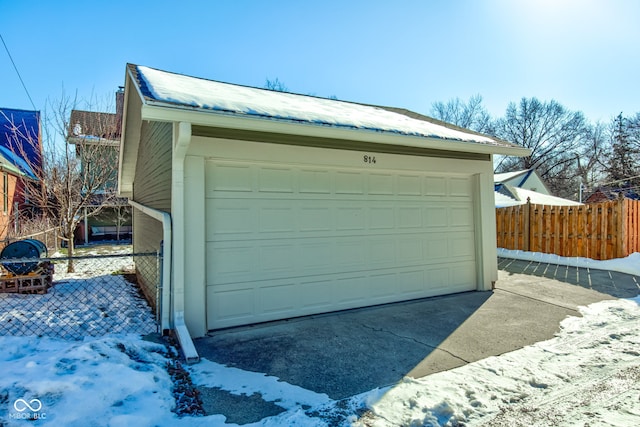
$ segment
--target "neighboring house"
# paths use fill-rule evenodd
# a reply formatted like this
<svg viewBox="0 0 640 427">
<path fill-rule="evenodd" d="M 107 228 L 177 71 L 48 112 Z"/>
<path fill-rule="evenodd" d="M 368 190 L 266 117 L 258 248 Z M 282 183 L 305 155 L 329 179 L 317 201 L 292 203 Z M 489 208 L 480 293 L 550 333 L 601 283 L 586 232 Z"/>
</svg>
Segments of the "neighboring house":
<svg viewBox="0 0 640 427">
<path fill-rule="evenodd" d="M 626 198 L 633 200 L 640 200 L 640 193 L 634 188 L 622 188 L 602 187 L 597 189 L 591 194 L 586 198 L 585 203 L 597 203 L 616 200 L 621 197 Z"/>
<path fill-rule="evenodd" d="M 495 203 L 497 208 L 511 206 L 526 204 L 528 202 L 534 204 L 560 206 L 578 206 L 583 204 L 581 203 L 543 193 L 540 193 L 522 188 L 515 187 L 510 185 L 499 183 L 495 183 Z"/>
<path fill-rule="evenodd" d="M 503 173 L 498 173 L 494 175 L 494 182 L 497 184 L 503 184 L 514 187 L 532 191 L 542 194 L 551 195 L 551 193 L 543 181 L 534 169 L 530 169 L 526 170 Z"/>
<path fill-rule="evenodd" d="M 560 206 L 575 206 L 583 204 L 571 200 L 558 197 L 552 195 L 543 181 L 534 169 L 520 171 L 494 174 L 495 202 L 496 207 L 505 207 L 525 204 L 528 201 L 533 204 L 551 205 Z"/>
<path fill-rule="evenodd" d="M 407 111 L 222 83 L 129 64 L 126 73 L 124 118 L 119 173 L 119 192 L 134 203 L 134 251 L 157 250 L 164 239 L 164 266 L 161 302 L 162 327 L 185 332 L 183 318 L 191 336 L 203 336 L 209 330 L 472 290 L 490 290 L 498 277 L 492 159 L 494 154 L 523 156 L 531 153 L 527 149 Z"/>
<path fill-rule="evenodd" d="M 5 240 L 9 232 L 17 229 L 20 219 L 20 212 L 19 207 L 24 199 L 23 188 L 19 183 L 26 178 L 25 174 L 10 161 L 4 154 L 0 152 L 0 172 L 2 176 L 2 186 L 0 189 L 0 197 L 2 197 L 2 204 L 0 208 L 0 241 Z"/>
<path fill-rule="evenodd" d="M 111 198 L 117 190 L 117 172 L 122 122 L 122 111 L 124 96 L 124 92 L 121 88 L 116 94 L 116 114 L 78 110 L 71 110 L 69 124 L 68 143 L 75 145 L 83 170 L 90 175 L 95 174 L 91 166 L 101 168 L 108 167 L 112 175 L 92 197 L 92 205 L 98 206 L 106 203 L 105 207 L 96 215 L 89 216 L 85 213 L 91 209 L 90 205 L 84 209 L 85 217 L 81 223 L 75 239 L 85 243 L 96 240 L 131 238 L 131 213 L 126 198 Z M 93 160 L 94 156 L 100 159 Z"/>
<path fill-rule="evenodd" d="M 40 112 L 16 109 L 0 108 L 0 171 L 2 175 L 2 202 L 0 218 L 0 240 L 5 239 L 9 230 L 19 230 L 20 222 L 34 215 L 37 208 L 30 203 L 27 182 L 38 182 L 42 169 L 42 150 Z"/>
</svg>

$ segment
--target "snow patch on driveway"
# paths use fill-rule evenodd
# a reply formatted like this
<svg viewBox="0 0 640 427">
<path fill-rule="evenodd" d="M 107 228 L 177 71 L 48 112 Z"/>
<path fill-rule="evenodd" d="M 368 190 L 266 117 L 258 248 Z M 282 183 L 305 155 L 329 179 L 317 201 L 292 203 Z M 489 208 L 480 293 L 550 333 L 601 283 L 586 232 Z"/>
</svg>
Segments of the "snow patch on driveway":
<svg viewBox="0 0 640 427">
<path fill-rule="evenodd" d="M 203 359 L 201 363 L 190 367 L 191 378 L 194 383 L 205 387 L 215 387 L 236 394 L 252 395 L 254 393 L 259 393 L 265 401 L 273 402 L 286 409 L 293 409 L 303 407 L 314 407 L 331 402 L 330 398 L 325 394 L 321 394 L 287 383 L 273 376 L 268 376 L 262 373 L 245 371 L 240 369 L 223 365 L 218 363 Z"/>
<path fill-rule="evenodd" d="M 482 360 L 450 371 L 438 373 L 421 379 L 407 378 L 369 406 L 370 411 L 357 422 L 358 426 L 439 425 L 512 425 L 542 426 L 592 423 L 596 425 L 638 425 L 640 421 L 640 352 L 640 309 L 637 301 L 617 300 L 600 302 L 581 309 L 582 317 L 570 317 L 562 322 L 560 331 L 555 338 L 516 351 Z"/>
</svg>

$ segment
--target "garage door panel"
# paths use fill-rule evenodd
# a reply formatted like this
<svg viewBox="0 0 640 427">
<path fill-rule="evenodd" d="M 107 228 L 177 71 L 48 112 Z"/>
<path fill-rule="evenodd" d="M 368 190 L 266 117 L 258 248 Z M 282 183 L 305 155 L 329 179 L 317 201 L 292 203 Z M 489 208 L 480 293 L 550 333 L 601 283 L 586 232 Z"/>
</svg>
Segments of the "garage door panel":
<svg viewBox="0 0 640 427">
<path fill-rule="evenodd" d="M 332 176 L 328 170 L 315 170 L 301 169 L 299 173 L 299 192 L 302 194 L 330 194 L 332 187 Z"/>
<path fill-rule="evenodd" d="M 295 282 L 284 282 L 275 284 L 271 286 L 266 286 L 258 288 L 256 292 L 262 313 L 272 316 L 288 315 L 295 310 L 299 303 L 297 296 L 299 288 Z"/>
<path fill-rule="evenodd" d="M 446 196 L 447 192 L 447 181 L 445 177 L 439 176 L 426 176 L 424 179 L 425 184 L 424 189 L 425 195 L 430 196 Z"/>
<path fill-rule="evenodd" d="M 243 203 L 239 203 L 235 200 L 230 200 L 218 201 L 214 204 L 210 199 L 206 204 L 207 218 L 213 220 L 215 217 L 215 227 L 209 227 L 207 230 L 207 240 L 214 240 L 216 234 L 252 233 L 254 230 L 254 219 L 255 215 L 252 208 Z"/>
<path fill-rule="evenodd" d="M 423 208 L 418 205 L 414 206 L 402 206 L 397 208 L 398 223 L 398 227 L 402 229 L 423 229 L 423 223 L 422 219 L 423 213 Z"/>
<path fill-rule="evenodd" d="M 278 193 L 293 193 L 294 189 L 294 176 L 290 168 L 263 167 L 258 169 L 257 189 L 259 192 Z"/>
<path fill-rule="evenodd" d="M 307 312 L 312 312 L 317 313 L 325 310 L 329 311 L 333 304 L 332 283 L 332 279 L 318 280 L 317 279 L 312 281 L 300 281 L 300 307 Z"/>
<path fill-rule="evenodd" d="M 464 206 L 457 205 L 450 207 L 449 212 L 450 225 L 453 227 L 462 227 L 473 228 L 473 223 L 474 217 L 472 208 L 469 206 Z"/>
<path fill-rule="evenodd" d="M 255 315 L 256 311 L 254 304 L 254 292 L 252 288 L 240 288 L 235 287 L 225 290 L 208 291 L 207 295 L 207 301 L 210 312 L 215 313 L 215 317 L 216 323 L 225 324 L 242 324 L 243 320 L 251 319 Z"/>
<path fill-rule="evenodd" d="M 373 173 L 368 176 L 368 194 L 373 195 L 383 195 L 392 196 L 394 193 L 394 175 L 390 173 L 383 174 L 381 173 Z"/>
<path fill-rule="evenodd" d="M 418 196 L 422 195 L 422 177 L 419 175 L 404 175 L 402 174 L 397 176 L 397 194 L 403 196 Z"/>
<path fill-rule="evenodd" d="M 456 233 L 414 233 L 394 234 L 357 238 L 348 236 L 296 239 L 268 239 L 242 243 L 227 241 L 222 241 L 208 244 L 208 253 L 215 252 L 216 256 L 209 258 L 208 281 L 213 284 L 248 281 L 258 278 L 269 279 L 277 279 L 295 276 L 308 277 L 321 274 L 344 273 L 351 271 L 376 271 L 396 266 L 403 267 L 440 263 L 446 260 L 466 261 L 474 258 L 473 232 L 460 232 Z"/>
<path fill-rule="evenodd" d="M 288 233 L 295 232 L 296 219 L 295 218 L 294 208 L 292 207 L 263 206 L 258 210 L 259 231 L 262 233 Z"/>
<path fill-rule="evenodd" d="M 322 274 L 332 270 L 333 264 L 333 253 L 332 246 L 325 241 L 304 241 L 299 243 L 299 247 L 296 248 L 297 253 L 302 254 L 297 260 L 302 271 L 309 275 Z"/>
<path fill-rule="evenodd" d="M 462 267 L 456 263 L 445 267 L 399 268 L 388 269 L 385 273 L 362 272 L 361 274 L 332 274 L 320 276 L 313 280 L 306 278 L 277 279 L 231 284 L 208 286 L 209 322 L 219 328 L 337 310 L 361 307 L 366 305 L 396 302 L 453 292 L 467 291 L 470 287 L 458 270 Z"/>
<path fill-rule="evenodd" d="M 310 206 L 302 206 L 298 211 L 298 220 L 299 230 L 302 232 L 326 232 L 332 230 L 332 218 L 330 209 L 317 203 L 315 203 Z"/>
<path fill-rule="evenodd" d="M 350 170 L 328 167 L 309 167 L 211 160 L 207 164 L 206 210 L 208 327 L 212 329 L 336 310 L 424 297 L 450 292 L 475 289 L 475 243 L 472 184 L 471 177 L 434 175 L 424 172 L 409 172 Z"/>
<path fill-rule="evenodd" d="M 434 294 L 438 294 L 440 290 L 447 289 L 450 284 L 450 266 L 443 266 L 439 265 L 435 267 L 429 267 L 425 270 L 426 272 L 425 280 L 427 289 L 431 290 Z"/>
<path fill-rule="evenodd" d="M 379 268 L 391 267 L 397 265 L 396 254 L 396 239 L 392 238 L 374 238 L 369 240 L 368 244 L 369 262 Z"/>
<path fill-rule="evenodd" d="M 395 216 L 394 207 L 373 206 L 369 208 L 369 228 L 372 230 L 393 230 L 395 227 Z"/>
<path fill-rule="evenodd" d="M 450 253 L 449 246 L 449 235 L 442 233 L 431 233 L 428 238 L 424 240 L 425 254 L 425 262 L 442 262 L 443 259 L 448 259 Z"/>
<path fill-rule="evenodd" d="M 374 275 L 370 275 L 368 281 L 371 299 L 379 303 L 389 302 L 394 296 L 396 292 L 396 287 L 397 275 L 394 271 L 393 273 L 387 273 Z"/>
<path fill-rule="evenodd" d="M 369 296 L 368 281 L 368 277 L 365 275 L 349 275 L 335 280 L 333 284 L 333 292 L 334 298 L 333 303 L 343 308 L 349 308 L 361 306 L 360 302 L 367 300 Z"/>
<path fill-rule="evenodd" d="M 451 281 L 450 285 L 459 289 L 466 289 L 467 284 L 471 281 L 475 280 L 475 263 L 472 261 L 468 261 L 466 262 L 462 262 L 456 265 L 460 268 L 451 268 Z"/>
<path fill-rule="evenodd" d="M 205 179 L 206 179 L 205 188 L 210 191 L 249 192 L 253 192 L 253 183 L 252 170 L 250 165 L 242 164 L 210 164 Z"/>
<path fill-rule="evenodd" d="M 283 244 L 268 244 L 263 246 L 259 247 L 259 263 L 258 267 L 260 271 L 271 274 L 277 275 L 281 277 L 286 276 L 291 274 L 291 264 L 293 253 L 293 249 L 291 245 Z"/>
<path fill-rule="evenodd" d="M 448 207 L 443 204 L 433 204 L 425 208 L 425 216 L 424 227 L 427 229 L 433 229 L 438 230 L 448 226 Z"/>
<path fill-rule="evenodd" d="M 474 236 L 472 232 L 461 232 L 454 235 L 450 237 L 449 242 L 449 247 L 448 256 L 451 260 L 456 258 L 461 259 L 468 259 L 473 258 L 475 253 L 475 246 L 473 240 Z"/>
<path fill-rule="evenodd" d="M 470 198 L 472 195 L 472 183 L 470 178 L 466 177 L 453 177 L 449 179 L 449 195 L 456 197 L 465 197 Z"/>
<path fill-rule="evenodd" d="M 360 206 L 340 206 L 335 209 L 336 217 L 336 230 L 364 230 L 367 223 L 365 208 Z"/>
<path fill-rule="evenodd" d="M 341 171 L 335 171 L 335 194 L 358 195 L 362 195 L 365 193 L 364 178 L 361 172 Z"/>
<path fill-rule="evenodd" d="M 216 257 L 210 257 L 208 263 L 207 276 L 209 280 L 223 277 L 230 281 L 234 277 L 249 277 L 253 275 L 252 264 L 247 262 L 248 257 L 256 258 L 257 248 L 252 246 L 235 244 L 230 246 L 221 244 L 215 246 L 209 245 L 209 252 L 214 249 Z"/>
<path fill-rule="evenodd" d="M 418 298 L 424 294 L 425 287 L 424 272 L 424 268 L 416 270 L 402 272 L 398 274 L 398 281 L 397 279 L 398 286 L 397 290 L 400 295 L 407 299 L 412 298 Z"/>
<path fill-rule="evenodd" d="M 365 268 L 368 264 L 366 261 L 366 257 L 367 249 L 366 240 L 358 239 L 345 238 L 339 239 L 333 244 L 333 265 L 337 266 L 338 271 L 352 271 L 354 270 L 359 271 Z"/>
<path fill-rule="evenodd" d="M 420 264 L 421 266 L 425 261 L 423 250 L 423 240 L 420 236 L 408 235 L 398 237 L 398 256 L 399 264 L 404 265 Z"/>
</svg>

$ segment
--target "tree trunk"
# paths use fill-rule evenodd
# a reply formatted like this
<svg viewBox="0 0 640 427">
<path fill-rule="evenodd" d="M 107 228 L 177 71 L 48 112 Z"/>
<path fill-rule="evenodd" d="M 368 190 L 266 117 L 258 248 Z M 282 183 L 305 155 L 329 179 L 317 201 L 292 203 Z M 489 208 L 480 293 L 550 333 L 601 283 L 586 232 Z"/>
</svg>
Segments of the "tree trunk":
<svg viewBox="0 0 640 427">
<path fill-rule="evenodd" d="M 74 228 L 72 224 L 67 227 L 68 247 L 68 260 L 67 273 L 71 273 L 75 272 L 74 265 L 72 257 L 73 257 L 75 244 L 74 239 Z"/>
</svg>

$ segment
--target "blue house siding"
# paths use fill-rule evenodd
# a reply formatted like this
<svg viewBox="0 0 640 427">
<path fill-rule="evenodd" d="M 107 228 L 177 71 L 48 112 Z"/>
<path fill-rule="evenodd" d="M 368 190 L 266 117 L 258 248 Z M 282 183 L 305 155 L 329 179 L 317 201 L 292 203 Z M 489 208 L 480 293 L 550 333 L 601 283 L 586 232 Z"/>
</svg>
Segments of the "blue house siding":
<svg viewBox="0 0 640 427">
<path fill-rule="evenodd" d="M 36 178 L 37 174 L 34 169 L 39 170 L 42 166 L 42 153 L 40 137 L 40 111 L 34 111 L 4 108 L 0 108 L 0 151 L 4 157 L 25 174 L 31 178 Z"/>
</svg>

